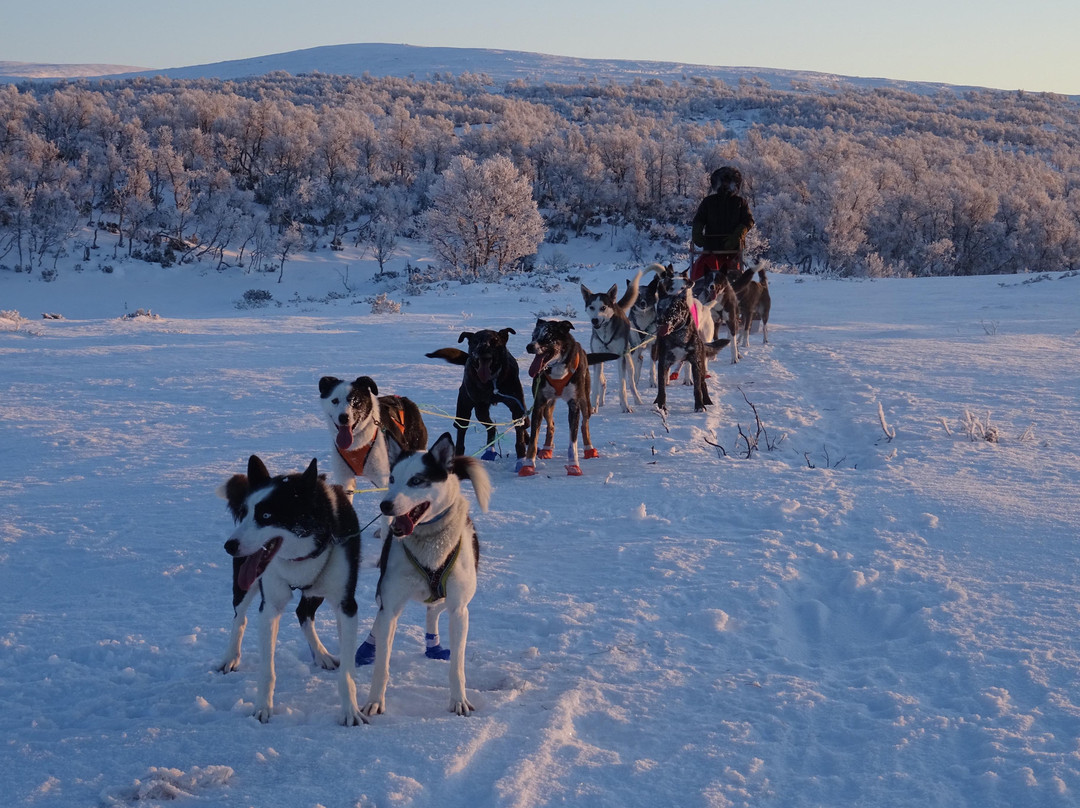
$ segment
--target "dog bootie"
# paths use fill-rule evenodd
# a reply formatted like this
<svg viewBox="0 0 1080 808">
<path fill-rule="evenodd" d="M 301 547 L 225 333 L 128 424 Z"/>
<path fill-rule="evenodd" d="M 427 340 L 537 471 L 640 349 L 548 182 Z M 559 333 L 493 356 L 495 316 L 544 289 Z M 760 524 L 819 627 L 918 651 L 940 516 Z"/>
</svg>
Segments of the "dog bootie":
<svg viewBox="0 0 1080 808">
<path fill-rule="evenodd" d="M 519 477 L 523 477 L 534 476 L 536 472 L 535 466 L 531 465 L 522 465 L 522 466 L 517 473 Z"/>
<path fill-rule="evenodd" d="M 436 634 L 425 634 L 426 647 L 425 656 L 430 659 L 443 660 L 448 660 L 451 654 L 450 650 L 441 646 L 439 636 L 436 632 Z"/>
<path fill-rule="evenodd" d="M 568 465 L 565 467 L 567 471 L 567 476 L 582 476 L 582 471 L 579 465 Z"/>
<path fill-rule="evenodd" d="M 540 459 L 551 459 L 553 456 L 553 449 L 550 447 L 545 447 L 537 450 L 537 457 Z"/>
<path fill-rule="evenodd" d="M 584 459 L 594 459 L 599 458 L 598 450 L 592 447 L 586 447 L 584 450 Z"/>
<path fill-rule="evenodd" d="M 484 452 L 481 457 L 482 460 L 487 461 L 493 461 L 499 458 L 500 454 L 492 447 L 488 447 Z"/>
<path fill-rule="evenodd" d="M 358 667 L 373 664 L 375 658 L 376 648 L 373 641 L 373 637 L 370 633 L 368 639 L 363 642 L 358 648 L 355 657 L 355 665 Z"/>
</svg>

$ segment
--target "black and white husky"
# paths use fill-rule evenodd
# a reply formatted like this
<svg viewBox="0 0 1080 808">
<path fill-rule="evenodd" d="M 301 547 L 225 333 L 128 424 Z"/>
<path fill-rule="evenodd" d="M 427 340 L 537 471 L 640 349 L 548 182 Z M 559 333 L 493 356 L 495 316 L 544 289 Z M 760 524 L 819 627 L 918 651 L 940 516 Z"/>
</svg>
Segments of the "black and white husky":
<svg viewBox="0 0 1080 808">
<path fill-rule="evenodd" d="M 413 451 L 426 447 L 427 431 L 418 407 L 409 398 L 389 395 L 379 397 L 376 382 L 368 376 L 361 376 L 350 382 L 331 376 L 324 376 L 319 381 L 320 400 L 334 438 L 334 449 L 331 461 L 334 481 L 351 493 L 355 487 L 355 477 L 363 477 L 384 488 L 390 471 L 386 445 L 392 441 L 405 450 Z"/>
<path fill-rule="evenodd" d="M 314 458 L 304 472 L 272 477 L 261 460 L 255 455 L 250 456 L 246 475 L 234 475 L 218 490 L 226 499 L 237 525 L 224 547 L 234 559 L 234 593 L 241 598 L 243 608 L 237 608 L 228 652 L 219 667 L 224 673 L 238 666 L 248 603 L 257 595 L 261 600 L 259 608 L 260 673 L 254 715 L 261 722 L 268 723 L 273 711 L 276 675 L 274 657 L 280 618 L 296 589 L 303 593 L 297 614 L 316 663 L 327 669 L 339 669 L 340 722 L 348 726 L 367 722 L 357 703 L 351 663 L 357 645 L 357 604 L 355 596 L 361 551 L 360 529 L 351 503 L 342 486 L 330 485 L 319 475 Z M 315 610 L 324 599 L 328 599 L 336 612 L 340 659 L 331 656 L 315 634 L 313 620 Z"/>
<path fill-rule="evenodd" d="M 627 388 L 628 384 L 636 404 L 643 404 L 638 391 L 632 353 L 642 341 L 642 335 L 633 328 L 628 315 L 637 299 L 642 271 L 638 272 L 621 298 L 616 299 L 618 285 L 612 285 L 607 292 L 593 292 L 583 283 L 580 287 L 587 315 L 592 326 L 590 349 L 592 353 L 606 353 L 615 354 L 619 378 L 620 404 L 623 412 L 632 412 L 629 402 Z M 606 381 L 603 361 L 591 366 L 592 412 L 596 413 L 606 398 Z"/>
<path fill-rule="evenodd" d="M 425 601 L 430 607 L 448 611 L 451 649 L 449 678 L 450 690 L 449 711 L 467 716 L 475 709 L 467 698 L 464 665 L 469 622 L 468 606 L 476 590 L 479 543 L 459 481 L 469 479 L 482 510 L 487 511 L 490 498 L 491 484 L 480 460 L 456 455 L 452 435 L 444 433 L 427 452 L 398 452 L 390 446 L 392 467 L 388 491 L 380 507 L 390 521 L 391 537 L 383 545 L 376 599 L 379 607 L 373 630 L 377 648 L 368 700 L 362 711 L 368 716 L 385 712 L 390 658 L 398 618 L 409 600 Z"/>
</svg>

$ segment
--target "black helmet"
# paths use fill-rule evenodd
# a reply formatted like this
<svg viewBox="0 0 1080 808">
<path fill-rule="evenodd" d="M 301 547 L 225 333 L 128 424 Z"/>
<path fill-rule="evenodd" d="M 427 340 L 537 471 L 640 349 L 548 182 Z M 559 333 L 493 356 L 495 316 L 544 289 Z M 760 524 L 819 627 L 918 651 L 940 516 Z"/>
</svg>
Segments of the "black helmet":
<svg viewBox="0 0 1080 808">
<path fill-rule="evenodd" d="M 733 193 L 740 191 L 742 186 L 742 177 L 741 173 L 737 168 L 730 166 L 724 166 L 712 172 L 710 179 L 711 186 L 714 191 L 726 189 Z"/>
</svg>

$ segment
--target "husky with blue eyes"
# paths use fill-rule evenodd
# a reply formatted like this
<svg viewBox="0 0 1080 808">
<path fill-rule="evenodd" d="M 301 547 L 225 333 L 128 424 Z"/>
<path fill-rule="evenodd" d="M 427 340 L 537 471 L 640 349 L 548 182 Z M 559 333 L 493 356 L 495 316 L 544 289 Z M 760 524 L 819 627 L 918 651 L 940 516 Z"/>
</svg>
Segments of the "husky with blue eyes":
<svg viewBox="0 0 1080 808">
<path fill-rule="evenodd" d="M 400 614 L 410 599 L 427 603 L 430 611 L 449 613 L 450 667 L 450 712 L 467 716 L 475 709 L 466 696 L 464 663 L 469 624 L 468 606 L 476 590 L 479 542 L 460 480 L 469 480 L 481 509 L 487 512 L 491 490 L 489 476 L 478 459 L 456 455 L 454 441 L 449 432 L 443 434 L 427 452 L 405 452 L 389 443 L 391 468 L 388 491 L 379 508 L 389 521 L 390 536 L 385 540 L 379 564 L 380 574 L 376 597 L 378 610 L 372 632 L 377 642 L 369 696 L 362 712 L 368 716 L 384 713 L 393 640 Z"/>
<path fill-rule="evenodd" d="M 357 704 L 352 662 L 357 648 L 357 605 L 355 593 L 360 562 L 361 540 L 357 517 L 344 488 L 326 482 L 313 459 L 304 472 L 272 477 L 258 455 L 250 456 L 246 475 L 235 474 L 220 488 L 237 525 L 224 547 L 233 558 L 234 622 L 228 650 L 218 669 L 225 673 L 238 668 L 248 604 L 259 597 L 260 673 L 254 715 L 263 724 L 270 720 L 274 706 L 275 674 L 274 655 L 281 616 L 297 590 L 302 595 L 296 613 L 317 665 L 327 669 L 338 669 L 341 706 L 338 720 L 346 726 L 367 723 Z M 325 598 L 336 612 L 340 657 L 331 656 L 314 631 L 314 613 Z"/>
</svg>

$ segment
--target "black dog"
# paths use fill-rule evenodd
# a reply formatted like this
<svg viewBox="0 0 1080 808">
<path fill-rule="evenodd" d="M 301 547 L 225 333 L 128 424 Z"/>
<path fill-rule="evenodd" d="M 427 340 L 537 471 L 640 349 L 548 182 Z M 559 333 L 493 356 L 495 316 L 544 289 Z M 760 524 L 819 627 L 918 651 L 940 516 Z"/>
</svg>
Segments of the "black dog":
<svg viewBox="0 0 1080 808">
<path fill-rule="evenodd" d="M 670 368 L 673 362 L 686 361 L 690 362 L 694 391 L 695 412 L 703 412 L 705 407 L 712 404 L 706 381 L 706 358 L 715 356 L 715 352 L 729 343 L 728 339 L 717 340 L 706 344 L 701 336 L 696 319 L 711 316 L 693 296 L 691 287 L 687 286 L 680 292 L 661 294 L 657 304 L 657 378 L 658 392 L 654 403 L 661 412 L 667 411 L 666 385 Z"/>
<path fill-rule="evenodd" d="M 502 404 L 508 407 L 515 422 L 515 449 L 519 464 L 525 456 L 528 437 L 523 389 L 520 379 L 518 363 L 507 347 L 508 335 L 517 333 L 511 327 L 496 331 L 462 332 L 457 342 L 468 340 L 469 348 L 468 354 L 456 348 L 444 348 L 425 355 L 430 358 L 441 358 L 452 364 L 464 366 L 464 374 L 457 398 L 455 425 L 457 433 L 455 449 L 457 455 L 465 455 L 465 435 L 474 409 L 478 421 L 486 425 L 488 448 L 482 459 L 494 459 L 496 454 L 491 444 L 496 440 L 496 428 L 489 410 L 493 404 Z"/>
</svg>

